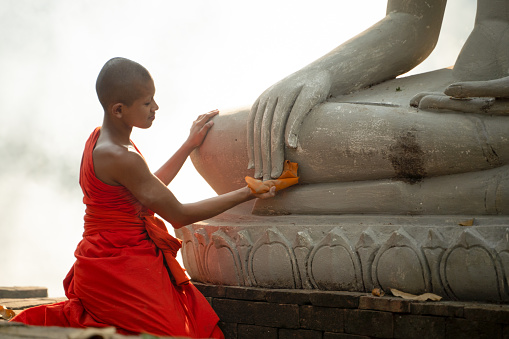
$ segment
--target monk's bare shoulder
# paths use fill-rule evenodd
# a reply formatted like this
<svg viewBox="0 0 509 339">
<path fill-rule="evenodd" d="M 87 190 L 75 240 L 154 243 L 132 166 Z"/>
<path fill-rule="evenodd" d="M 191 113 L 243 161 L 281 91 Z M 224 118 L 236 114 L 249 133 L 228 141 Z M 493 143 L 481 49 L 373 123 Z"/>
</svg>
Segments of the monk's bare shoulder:
<svg viewBox="0 0 509 339">
<path fill-rule="evenodd" d="M 131 146 L 119 145 L 107 142 L 103 142 L 97 144 L 93 152 L 94 169 L 96 177 L 103 182 L 110 185 L 123 185 L 126 175 L 141 170 L 148 169 L 142 156 Z"/>
</svg>

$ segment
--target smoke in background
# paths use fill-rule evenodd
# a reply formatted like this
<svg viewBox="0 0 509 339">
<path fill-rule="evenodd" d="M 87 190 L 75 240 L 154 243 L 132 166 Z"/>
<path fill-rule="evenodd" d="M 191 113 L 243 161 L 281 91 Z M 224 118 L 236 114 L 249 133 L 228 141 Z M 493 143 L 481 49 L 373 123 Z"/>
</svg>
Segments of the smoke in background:
<svg viewBox="0 0 509 339">
<path fill-rule="evenodd" d="M 82 235 L 84 207 L 78 181 L 79 168 L 84 142 L 95 127 L 101 124 L 102 114 L 95 92 L 95 79 L 102 65 L 111 57 L 122 56 L 138 61 L 149 69 L 156 82 L 156 99 L 160 107 L 153 127 L 146 131 L 135 131 L 133 139 L 155 171 L 185 140 L 192 121 L 200 114 L 211 110 L 250 105 L 267 87 L 319 57 L 373 24 L 384 16 L 386 3 L 378 0 L 339 1 L 335 0 L 297 1 L 290 0 L 246 2 L 219 0 L 213 2 L 204 0 L 186 2 L 117 0 L 68 1 L 64 0 L 3 0 L 0 12 L 0 286 L 33 285 L 49 287 L 50 296 L 63 296 L 62 281 L 74 261 L 73 252 Z M 439 43 L 432 55 L 411 73 L 416 73 L 452 65 L 473 24 L 475 13 L 475 0 L 449 0 Z M 195 171 L 189 162 L 170 186 L 180 202 L 192 202 L 215 194 Z"/>
</svg>

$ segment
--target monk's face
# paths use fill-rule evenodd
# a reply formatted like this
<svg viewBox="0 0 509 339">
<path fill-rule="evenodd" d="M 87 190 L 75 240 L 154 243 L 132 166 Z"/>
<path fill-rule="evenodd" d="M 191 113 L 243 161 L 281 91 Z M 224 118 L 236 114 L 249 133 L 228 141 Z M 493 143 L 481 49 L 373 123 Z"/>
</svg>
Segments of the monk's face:
<svg viewBox="0 0 509 339">
<path fill-rule="evenodd" d="M 124 106 L 122 117 L 125 123 L 131 126 L 141 128 L 149 128 L 152 124 L 155 118 L 155 113 L 159 108 L 154 99 L 155 87 L 152 79 L 137 85 L 137 97 L 130 106 Z"/>
</svg>

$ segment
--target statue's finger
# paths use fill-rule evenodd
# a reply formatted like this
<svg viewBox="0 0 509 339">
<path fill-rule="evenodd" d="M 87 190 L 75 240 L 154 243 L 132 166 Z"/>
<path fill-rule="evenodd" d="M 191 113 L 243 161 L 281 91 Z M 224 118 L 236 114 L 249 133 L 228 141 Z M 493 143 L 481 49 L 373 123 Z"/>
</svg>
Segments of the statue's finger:
<svg viewBox="0 0 509 339">
<path fill-rule="evenodd" d="M 258 98 L 255 102 L 251 108 L 248 118 L 247 125 L 247 140 L 248 162 L 248 169 L 253 169 L 255 164 L 254 163 L 254 131 L 255 119 L 260 99 Z"/>
<path fill-rule="evenodd" d="M 286 126 L 286 143 L 288 147 L 295 148 L 297 147 L 298 135 L 302 122 L 313 107 L 318 104 L 324 101 L 329 91 L 328 87 L 326 90 L 321 87 L 304 87 L 297 98 L 288 118 Z"/>
<path fill-rule="evenodd" d="M 271 178 L 277 178 L 282 174 L 285 157 L 284 146 L 285 148 L 284 138 L 285 128 L 287 120 L 296 98 L 299 92 L 295 92 L 293 96 L 279 100 L 277 106 L 276 104 L 275 112 L 272 123 L 271 140 L 271 160 L 272 168 L 270 174 Z"/>
<path fill-rule="evenodd" d="M 262 122 L 261 133 L 261 142 L 260 147 L 261 149 L 262 163 L 263 179 L 266 180 L 270 179 L 271 163 L 271 136 L 272 122 L 274 114 L 274 111 L 278 101 L 276 97 L 276 99 L 270 99 L 266 106 L 263 116 Z"/>
<path fill-rule="evenodd" d="M 489 113 L 495 101 L 495 98 L 479 98 L 457 99 L 446 96 L 435 96 L 431 95 L 423 98 L 420 102 L 419 109 L 427 110 L 444 111 L 444 110 L 468 113 L 484 114 Z"/>
<path fill-rule="evenodd" d="M 417 94 L 413 97 L 412 97 L 409 104 L 414 107 L 419 107 L 419 104 L 423 97 L 424 98 L 425 96 L 434 95 L 443 95 L 442 93 L 438 92 L 422 92 Z"/>
<path fill-rule="evenodd" d="M 262 101 L 258 106 L 256 114 L 254 121 L 253 136 L 253 142 L 254 140 L 253 147 L 254 156 L 255 170 L 254 177 L 258 179 L 262 178 L 263 172 L 262 168 L 263 164 L 262 162 L 261 145 L 261 135 L 263 115 L 264 114 L 267 103 L 266 101 Z"/>
<path fill-rule="evenodd" d="M 509 98 L 509 77 L 505 77 L 503 78 L 485 81 L 470 81 L 454 83 L 447 87 L 444 93 L 450 96 L 459 98 L 480 97 L 486 97 Z"/>
</svg>

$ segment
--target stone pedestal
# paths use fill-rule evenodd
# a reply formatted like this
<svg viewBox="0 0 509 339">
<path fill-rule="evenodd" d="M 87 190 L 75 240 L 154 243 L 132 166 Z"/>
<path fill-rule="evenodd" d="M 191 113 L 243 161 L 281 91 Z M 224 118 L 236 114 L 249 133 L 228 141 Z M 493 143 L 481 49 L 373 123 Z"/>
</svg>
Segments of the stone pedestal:
<svg viewBox="0 0 509 339">
<path fill-rule="evenodd" d="M 256 216 L 250 214 L 253 202 L 248 202 L 215 218 L 188 226 L 177 231 L 177 236 L 183 240 L 182 256 L 187 271 L 194 281 L 219 285 L 258 287 L 278 289 L 310 289 L 337 291 L 370 292 L 375 286 L 386 290 L 393 288 L 415 294 L 431 292 L 450 300 L 509 302 L 508 278 L 509 274 L 509 216 L 444 215 L 434 216 L 340 215 L 318 216 L 297 215 L 277 216 Z"/>
</svg>

